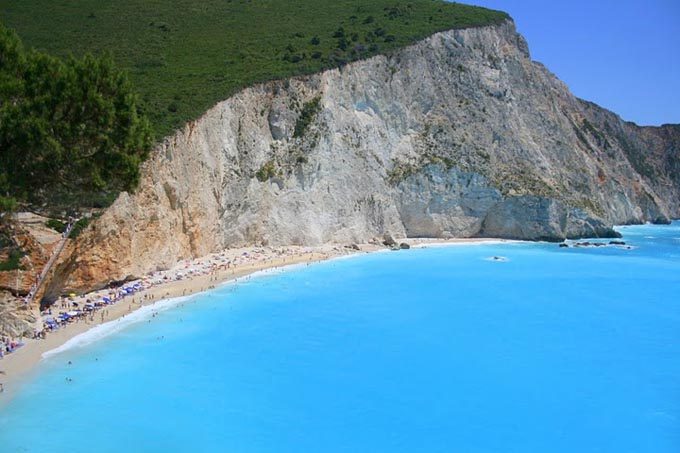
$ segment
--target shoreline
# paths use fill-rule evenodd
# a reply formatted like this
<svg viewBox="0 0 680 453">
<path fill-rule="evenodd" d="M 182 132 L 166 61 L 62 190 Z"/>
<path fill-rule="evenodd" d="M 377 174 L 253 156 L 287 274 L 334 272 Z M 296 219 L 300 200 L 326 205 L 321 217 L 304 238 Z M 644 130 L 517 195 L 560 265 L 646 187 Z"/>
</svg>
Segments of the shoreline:
<svg viewBox="0 0 680 453">
<path fill-rule="evenodd" d="M 8 403 L 21 387 L 22 383 L 45 357 L 58 354 L 64 345 L 82 335 L 100 326 L 114 322 L 119 322 L 129 315 L 144 307 L 153 306 L 160 302 L 172 299 L 191 296 L 257 273 L 322 262 L 341 257 L 349 257 L 390 250 L 382 246 L 373 244 L 361 244 L 359 250 L 347 248 L 339 245 L 327 245 L 315 247 L 282 247 L 289 252 L 274 258 L 266 256 L 261 260 L 215 271 L 210 273 L 191 276 L 180 280 L 171 280 L 139 291 L 123 298 L 116 303 L 96 312 L 92 320 L 84 319 L 65 325 L 50 333 L 43 339 L 27 339 L 22 347 L 0 359 L 0 381 L 3 385 L 3 391 L 0 395 L 0 407 Z M 458 245 L 488 245 L 521 242 L 501 239 L 481 238 L 428 239 L 402 239 L 413 248 L 436 247 Z M 192 261 L 197 264 L 207 258 L 203 257 Z M 226 249 L 240 254 L 242 249 Z M 79 297 L 82 299 L 94 293 L 90 293 Z M 262 247 L 251 247 L 250 251 Z M 291 249 L 298 253 L 290 253 Z"/>
</svg>

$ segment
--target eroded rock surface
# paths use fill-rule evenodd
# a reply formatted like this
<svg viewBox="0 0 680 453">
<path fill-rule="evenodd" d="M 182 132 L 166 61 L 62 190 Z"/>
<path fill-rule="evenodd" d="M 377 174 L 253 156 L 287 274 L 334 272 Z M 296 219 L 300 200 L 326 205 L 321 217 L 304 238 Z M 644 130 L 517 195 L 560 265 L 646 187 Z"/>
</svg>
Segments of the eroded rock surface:
<svg viewBox="0 0 680 453">
<path fill-rule="evenodd" d="M 546 239 L 609 234 L 611 225 L 680 217 L 678 152 L 680 137 L 677 127 L 644 128 L 625 122 L 612 113 L 574 97 L 563 83 L 529 56 L 528 47 L 510 21 L 498 26 L 444 32 L 387 56 L 380 56 L 315 75 L 250 87 L 218 105 L 162 143 L 144 165 L 140 188 L 133 194 L 124 193 L 81 238 L 75 252 L 63 263 L 58 275 L 68 288 L 85 289 L 170 266 L 181 259 L 199 256 L 227 247 L 260 244 L 363 243 L 388 233 L 397 239 L 407 236 L 496 236 L 526 239 Z"/>
<path fill-rule="evenodd" d="M 543 197 L 524 195 L 526 196 L 510 197 L 490 208 L 480 232 L 480 236 L 504 238 L 521 238 L 531 240 L 561 241 L 565 239 L 587 237 L 621 237 L 618 233 L 602 221 L 587 214 L 582 209 L 569 207 L 560 201 Z"/>
</svg>

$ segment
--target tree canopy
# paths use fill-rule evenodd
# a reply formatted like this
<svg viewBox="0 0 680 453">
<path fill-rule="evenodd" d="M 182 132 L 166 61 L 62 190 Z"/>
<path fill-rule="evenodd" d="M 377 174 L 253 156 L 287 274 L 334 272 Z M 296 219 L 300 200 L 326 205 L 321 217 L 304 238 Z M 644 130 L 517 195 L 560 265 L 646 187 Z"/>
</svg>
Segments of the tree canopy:
<svg viewBox="0 0 680 453">
<path fill-rule="evenodd" d="M 146 157 L 153 143 L 150 125 L 140 108 L 140 104 L 125 73 L 116 68 L 110 56 L 94 56 L 86 53 L 82 58 L 69 57 L 61 59 L 33 50 L 25 49 L 17 35 L 0 23 L 0 198 L 0 205 L 11 206 L 11 199 L 32 204 L 48 203 L 54 206 L 79 207 L 103 203 L 120 191 L 133 189 L 139 180 L 139 165 Z"/>
</svg>

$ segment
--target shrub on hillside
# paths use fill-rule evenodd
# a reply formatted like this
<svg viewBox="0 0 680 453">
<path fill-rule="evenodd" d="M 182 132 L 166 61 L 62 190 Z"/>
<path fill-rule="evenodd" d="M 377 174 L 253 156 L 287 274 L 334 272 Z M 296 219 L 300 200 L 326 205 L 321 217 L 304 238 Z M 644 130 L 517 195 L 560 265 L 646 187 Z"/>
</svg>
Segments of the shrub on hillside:
<svg viewBox="0 0 680 453">
<path fill-rule="evenodd" d="M 316 97 L 308 102 L 304 104 L 301 112 L 296 122 L 293 137 L 302 137 L 318 112 L 319 112 L 321 108 L 320 103 L 320 97 Z"/>
<path fill-rule="evenodd" d="M 56 219 L 49 219 L 49 220 L 45 222 L 45 225 L 50 228 L 60 233 L 63 233 L 66 229 L 66 224 Z"/>
</svg>

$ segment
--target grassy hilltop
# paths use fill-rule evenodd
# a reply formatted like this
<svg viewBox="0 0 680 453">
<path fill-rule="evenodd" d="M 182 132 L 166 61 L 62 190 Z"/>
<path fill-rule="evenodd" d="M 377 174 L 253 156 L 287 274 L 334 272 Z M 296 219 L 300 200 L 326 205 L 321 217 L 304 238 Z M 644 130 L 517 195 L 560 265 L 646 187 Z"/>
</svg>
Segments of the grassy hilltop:
<svg viewBox="0 0 680 453">
<path fill-rule="evenodd" d="M 1 0 L 0 5 L 0 20 L 8 27 L 15 29 L 26 46 L 57 56 L 110 52 L 118 65 L 128 71 L 132 84 L 141 97 L 157 139 L 195 118 L 217 102 L 227 98 L 241 88 L 259 82 L 319 71 L 404 46 L 441 30 L 487 25 L 500 22 L 508 17 L 505 13 L 482 8 L 434 0 L 204 0 L 76 0 L 69 1 L 39 0 L 10 1 Z"/>
</svg>

